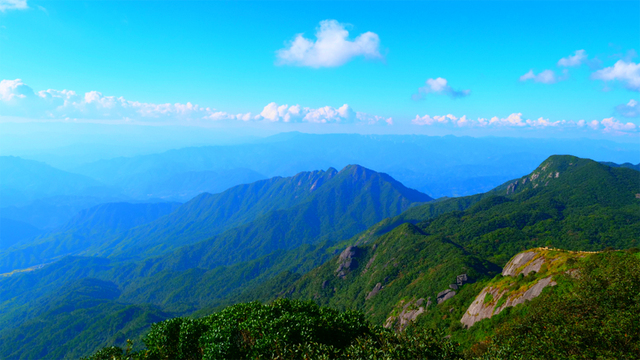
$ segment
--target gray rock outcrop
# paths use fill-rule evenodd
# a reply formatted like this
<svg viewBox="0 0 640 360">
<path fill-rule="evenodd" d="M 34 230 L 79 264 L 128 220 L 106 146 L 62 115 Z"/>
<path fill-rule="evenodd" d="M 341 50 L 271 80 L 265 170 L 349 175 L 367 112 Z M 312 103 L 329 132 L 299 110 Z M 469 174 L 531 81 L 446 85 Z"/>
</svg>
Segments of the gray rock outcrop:
<svg viewBox="0 0 640 360">
<path fill-rule="evenodd" d="M 360 251 L 359 247 L 353 246 L 349 246 L 341 253 L 338 259 L 338 267 L 335 271 L 336 275 L 337 276 L 344 279 L 346 276 L 346 272 L 355 268 L 359 265 L 356 259 L 355 259 Z"/>
<path fill-rule="evenodd" d="M 551 276 L 538 280 L 532 287 L 531 287 L 522 294 L 507 298 L 501 306 L 496 306 L 501 297 L 505 296 L 509 296 L 506 290 L 500 291 L 499 289 L 490 287 L 483 289 L 470 306 L 462 317 L 461 322 L 466 328 L 470 327 L 477 322 L 483 319 L 490 318 L 494 315 L 498 314 L 507 307 L 514 306 L 521 304 L 540 295 L 543 289 L 548 286 L 552 286 L 556 285 Z M 488 294 L 491 294 L 492 302 L 487 304 L 483 303 Z"/>
<path fill-rule="evenodd" d="M 456 292 L 450 289 L 448 289 L 438 293 L 436 300 L 437 304 L 440 304 L 445 301 L 455 296 Z"/>
<path fill-rule="evenodd" d="M 456 277 L 456 284 L 459 286 L 461 286 L 465 284 L 466 283 L 470 282 L 470 280 L 467 274 L 461 274 Z"/>
<path fill-rule="evenodd" d="M 544 257 L 540 257 L 534 260 L 534 259 L 539 253 L 534 250 L 523 252 L 518 254 L 507 263 L 503 269 L 502 274 L 504 276 L 518 276 L 521 272 L 525 276 L 529 274 L 532 271 L 539 272 L 542 265 L 545 261 Z"/>
<path fill-rule="evenodd" d="M 377 283 L 374 287 L 371 292 L 370 291 L 366 297 L 366 300 L 368 300 L 375 296 L 382 288 L 383 287 L 381 283 Z"/>
<path fill-rule="evenodd" d="M 393 327 L 400 331 L 404 330 L 412 321 L 415 321 L 418 316 L 426 311 L 426 309 L 431 305 L 430 296 L 427 301 L 425 306 L 423 306 L 425 299 L 421 298 L 414 302 L 412 301 L 407 302 L 402 308 L 402 309 L 397 316 L 392 316 L 388 317 L 384 325 L 385 328 L 389 328 Z"/>
</svg>

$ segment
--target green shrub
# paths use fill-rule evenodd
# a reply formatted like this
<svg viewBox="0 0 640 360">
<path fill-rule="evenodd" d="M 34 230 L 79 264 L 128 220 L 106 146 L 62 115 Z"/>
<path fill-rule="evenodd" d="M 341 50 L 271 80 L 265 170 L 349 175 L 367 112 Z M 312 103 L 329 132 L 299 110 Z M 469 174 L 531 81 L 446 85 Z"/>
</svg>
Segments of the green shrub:
<svg viewBox="0 0 640 360">
<path fill-rule="evenodd" d="M 400 334 L 368 323 L 362 313 L 350 311 L 341 312 L 318 306 L 314 303 L 280 299 L 267 306 L 256 302 L 238 304 L 227 308 L 218 313 L 199 319 L 176 318 L 154 324 L 144 340 L 147 349 L 131 354 L 115 347 L 105 348 L 92 355 L 88 360 L 122 360 L 127 359 L 166 360 L 235 359 L 331 359 L 354 358 L 381 359 L 413 359 L 417 358 L 444 359 L 456 358 L 457 348 L 449 340 L 443 339 L 443 334 L 429 329 L 411 329 Z"/>
</svg>

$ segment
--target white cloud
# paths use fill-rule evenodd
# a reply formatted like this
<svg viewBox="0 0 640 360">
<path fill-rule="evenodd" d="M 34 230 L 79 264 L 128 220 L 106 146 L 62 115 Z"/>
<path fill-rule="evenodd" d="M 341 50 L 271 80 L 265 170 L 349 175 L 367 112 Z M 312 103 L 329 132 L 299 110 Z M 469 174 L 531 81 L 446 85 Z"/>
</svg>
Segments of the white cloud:
<svg viewBox="0 0 640 360">
<path fill-rule="evenodd" d="M 612 66 L 593 72 L 591 78 L 607 82 L 616 80 L 621 82 L 629 89 L 635 91 L 640 91 L 640 65 L 629 61 L 619 60 Z"/>
<path fill-rule="evenodd" d="M 412 120 L 412 123 L 418 125 L 428 125 L 439 124 L 456 123 L 458 118 L 450 114 L 446 115 L 440 116 L 432 116 L 426 115 L 422 117 L 416 114 L 416 118 Z"/>
<path fill-rule="evenodd" d="M 140 122 L 175 120 L 209 120 L 238 119 L 237 115 L 228 114 L 208 107 L 203 107 L 189 102 L 185 104 L 177 103 L 172 104 L 168 103 L 164 104 L 144 103 L 128 100 L 122 97 L 106 96 L 97 91 L 91 91 L 81 95 L 69 90 L 61 90 L 49 89 L 36 92 L 18 78 L 14 80 L 1 80 L 0 85 L 0 113 L 6 116 L 16 116 L 43 119 L 64 119 L 115 120 L 142 121 Z M 246 118 L 247 114 L 241 114 L 240 118 Z"/>
<path fill-rule="evenodd" d="M 354 111 L 347 103 L 338 108 L 326 106 L 315 109 L 298 105 L 289 106 L 288 104 L 282 105 L 272 102 L 264 107 L 261 113 L 253 119 L 260 120 L 264 119 L 273 122 L 283 122 L 290 123 L 297 122 L 318 123 L 322 124 L 333 123 L 345 124 L 350 123 L 375 124 L 393 124 L 392 118 L 387 118 Z"/>
<path fill-rule="evenodd" d="M 260 113 L 254 116 L 251 112 L 234 114 L 190 103 L 159 104 L 131 101 L 122 97 L 106 96 L 97 91 L 91 91 L 81 95 L 73 91 L 49 89 L 36 92 L 20 79 L 0 81 L 0 115 L 7 116 L 25 117 L 33 119 L 64 120 L 68 119 L 94 121 L 123 121 L 144 123 L 155 122 L 178 122 L 236 120 L 247 122 L 253 120 L 265 120 L 273 122 L 298 123 L 329 123 L 344 124 L 348 123 L 365 124 L 393 124 L 393 119 L 354 111 L 347 103 L 337 108 L 326 106 L 314 109 L 297 105 L 279 105 L 273 102 L 265 106 Z"/>
<path fill-rule="evenodd" d="M 592 128 L 593 130 L 597 130 L 600 126 L 600 123 L 596 120 L 592 120 L 592 121 L 588 123 L 588 126 Z"/>
<path fill-rule="evenodd" d="M 605 127 L 603 131 L 608 132 L 622 132 L 633 131 L 638 127 L 633 123 L 629 122 L 625 124 L 619 121 L 612 117 L 601 120 L 601 124 Z"/>
<path fill-rule="evenodd" d="M 568 79 L 568 72 L 564 71 L 563 76 L 557 77 L 554 71 L 548 69 L 543 71 L 536 75 L 531 68 L 531 70 L 519 78 L 520 81 L 524 82 L 528 80 L 532 80 L 536 82 L 547 84 L 551 84 Z"/>
<path fill-rule="evenodd" d="M 634 133 L 638 131 L 638 126 L 632 122 L 624 123 L 620 122 L 614 118 L 608 118 L 601 121 L 594 120 L 588 123 L 584 120 L 574 121 L 561 120 L 555 121 L 551 121 L 542 117 L 534 120 L 523 118 L 521 113 L 513 113 L 506 117 L 502 118 L 495 116 L 491 118 L 479 118 L 476 120 L 470 119 L 465 116 L 458 118 L 451 114 L 439 116 L 433 115 L 416 116 L 411 122 L 416 125 L 429 126 L 437 125 L 444 126 L 451 125 L 459 127 L 492 128 L 526 128 L 533 129 L 556 128 L 582 128 L 589 127 L 594 130 L 603 129 L 604 132 L 617 134 Z"/>
<path fill-rule="evenodd" d="M 11 80 L 5 80 L 0 81 L 0 99 L 4 101 L 14 101 L 18 99 L 22 99 L 33 96 L 35 95 L 32 89 L 21 81 L 21 79 Z"/>
<path fill-rule="evenodd" d="M 470 94 L 470 90 L 455 90 L 449 85 L 447 80 L 443 78 L 439 77 L 435 79 L 432 78 L 426 79 L 425 86 L 418 89 L 418 93 L 411 96 L 414 100 L 418 100 L 423 99 L 426 94 L 434 93 L 435 94 L 444 94 L 449 96 L 452 98 L 458 98 L 467 96 Z"/>
<path fill-rule="evenodd" d="M 352 41 L 348 39 L 349 32 L 346 30 L 344 25 L 339 23 L 335 20 L 325 20 L 320 22 L 320 25 L 316 32 L 316 41 L 305 38 L 302 34 L 298 34 L 288 45 L 289 46 L 276 52 L 278 65 L 285 65 L 306 66 L 315 68 L 326 67 L 335 67 L 340 66 L 346 63 L 356 56 L 363 56 L 366 58 L 382 58 L 379 48 L 380 41 L 378 35 L 372 32 L 367 32 L 360 35 Z"/>
<path fill-rule="evenodd" d="M 627 103 L 616 106 L 616 110 L 621 116 L 631 118 L 640 116 L 640 107 L 638 101 L 632 99 Z"/>
<path fill-rule="evenodd" d="M 0 0 L 0 12 L 4 12 L 7 10 L 21 10 L 28 9 L 27 1 L 25 0 Z"/>
<path fill-rule="evenodd" d="M 585 50 L 577 50 L 574 54 L 564 58 L 562 58 L 558 61 L 557 65 L 559 66 L 568 67 L 576 67 L 581 65 L 586 62 L 588 58 L 586 53 Z"/>
</svg>

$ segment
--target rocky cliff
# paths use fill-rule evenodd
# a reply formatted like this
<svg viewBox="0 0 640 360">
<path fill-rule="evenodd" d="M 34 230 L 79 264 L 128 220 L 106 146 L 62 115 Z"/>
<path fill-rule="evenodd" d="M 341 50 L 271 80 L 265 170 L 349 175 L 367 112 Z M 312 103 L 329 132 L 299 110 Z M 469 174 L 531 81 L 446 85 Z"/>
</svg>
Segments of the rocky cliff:
<svg viewBox="0 0 640 360">
<path fill-rule="evenodd" d="M 461 319 L 461 323 L 467 328 L 472 326 L 479 321 L 497 315 L 506 308 L 520 304 L 539 296 L 546 287 L 555 285 L 554 276 L 564 272 L 571 272 L 575 257 L 585 256 L 587 252 L 576 252 L 543 248 L 537 248 L 520 253 L 514 256 L 504 267 L 502 273 L 485 286 L 469 307 Z"/>
</svg>

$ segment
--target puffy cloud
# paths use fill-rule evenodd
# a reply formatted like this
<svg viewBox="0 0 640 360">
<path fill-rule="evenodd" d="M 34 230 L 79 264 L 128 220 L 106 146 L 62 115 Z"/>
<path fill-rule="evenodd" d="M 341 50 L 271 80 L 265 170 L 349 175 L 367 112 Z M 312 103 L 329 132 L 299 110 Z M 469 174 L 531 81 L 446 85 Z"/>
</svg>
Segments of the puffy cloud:
<svg viewBox="0 0 640 360">
<path fill-rule="evenodd" d="M 264 107 L 261 113 L 255 117 L 255 121 L 264 119 L 273 122 L 286 122 L 329 123 L 351 123 L 380 124 L 385 123 L 390 125 L 393 124 L 392 118 L 386 118 L 355 111 L 347 104 L 337 108 L 326 106 L 315 109 L 298 105 L 289 106 L 288 104 L 282 105 L 272 102 Z"/>
<path fill-rule="evenodd" d="M 14 101 L 18 99 L 24 99 L 35 95 L 33 91 L 30 87 L 23 83 L 21 79 L 11 80 L 4 80 L 0 81 L 0 99 L 4 101 Z"/>
<path fill-rule="evenodd" d="M 51 89 L 34 92 L 32 88 L 25 84 L 19 79 L 13 80 L 1 80 L 0 85 L 0 113 L 6 116 L 20 116 L 45 119 L 72 119 L 147 121 L 180 120 L 213 120 L 247 118 L 247 114 L 232 115 L 207 107 L 203 107 L 189 102 L 185 104 L 178 103 L 172 104 L 168 103 L 164 104 L 144 103 L 128 100 L 122 97 L 106 96 L 97 91 L 91 91 L 81 95 L 69 90 L 59 90 Z"/>
<path fill-rule="evenodd" d="M 451 114 L 439 116 L 433 115 L 416 116 L 411 122 L 416 125 L 428 126 L 435 125 L 451 125 L 459 127 L 494 128 L 520 128 L 541 129 L 553 127 L 561 128 L 582 128 L 589 127 L 595 130 L 601 129 L 605 132 L 617 134 L 632 133 L 637 132 L 638 126 L 632 122 L 624 123 L 620 122 L 614 118 L 608 118 L 601 121 L 594 120 L 590 122 L 584 120 L 574 121 L 561 120 L 555 121 L 551 121 L 542 117 L 534 120 L 523 118 L 521 113 L 514 113 L 504 118 L 495 116 L 491 118 L 479 118 L 476 120 L 470 119 L 465 116 L 458 118 Z"/>
<path fill-rule="evenodd" d="M 621 82 L 629 89 L 635 91 L 640 91 L 640 65 L 629 61 L 619 60 L 612 66 L 593 72 L 591 78 L 607 82 L 616 80 Z"/>
<path fill-rule="evenodd" d="M 616 105 L 616 110 L 621 116 L 630 118 L 637 117 L 640 115 L 640 106 L 638 106 L 638 101 L 632 99 L 626 104 L 621 104 L 617 106 Z"/>
<path fill-rule="evenodd" d="M 260 113 L 254 116 L 251 112 L 234 114 L 190 103 L 159 104 L 131 101 L 122 97 L 106 96 L 97 91 L 91 91 L 81 95 L 69 90 L 59 90 L 51 89 L 36 92 L 19 79 L 0 81 L 0 113 L 4 116 L 12 116 L 56 120 L 79 119 L 94 121 L 96 120 L 145 122 L 204 121 L 237 120 L 241 121 L 262 120 L 291 123 L 301 122 L 318 123 L 394 124 L 392 119 L 354 111 L 347 103 L 337 108 L 326 106 L 314 109 L 297 105 L 279 105 L 273 102 L 265 106 Z"/>
<path fill-rule="evenodd" d="M 536 82 L 547 84 L 551 84 L 568 79 L 568 72 L 563 71 L 563 76 L 557 77 L 554 71 L 548 69 L 543 71 L 536 75 L 531 68 L 531 70 L 519 78 L 520 81 L 524 82 L 528 80 L 532 80 Z"/>
<path fill-rule="evenodd" d="M 588 58 L 586 53 L 585 50 L 577 50 L 574 54 L 567 57 L 563 58 L 560 59 L 557 64 L 558 66 L 567 67 L 576 67 L 581 65 L 586 62 Z"/>
<path fill-rule="evenodd" d="M 0 12 L 4 12 L 7 10 L 21 10 L 28 9 L 27 1 L 25 0 L 0 0 Z"/>
<path fill-rule="evenodd" d="M 600 123 L 596 120 L 592 120 L 592 121 L 588 123 L 588 126 L 593 129 L 596 130 L 600 127 Z"/>
<path fill-rule="evenodd" d="M 237 114 L 236 117 L 237 120 L 245 121 L 249 121 L 252 119 L 252 115 L 250 111 L 249 113 L 242 114 L 242 113 Z"/>
<path fill-rule="evenodd" d="M 414 100 L 418 100 L 423 99 L 425 95 L 430 93 L 447 95 L 454 99 L 470 95 L 470 90 L 455 90 L 449 85 L 447 80 L 443 78 L 439 77 L 435 79 L 432 78 L 426 79 L 425 86 L 418 89 L 418 93 L 411 96 Z"/>
<path fill-rule="evenodd" d="M 422 117 L 416 114 L 416 118 L 412 120 L 412 123 L 418 125 L 425 125 L 442 124 L 446 124 L 450 122 L 454 123 L 458 118 L 450 114 L 446 115 L 440 116 L 434 116 L 426 115 Z"/>
<path fill-rule="evenodd" d="M 287 48 L 281 49 L 276 52 L 277 58 L 277 64 L 284 65 L 306 66 L 315 68 L 326 67 L 335 67 L 340 66 L 346 63 L 356 56 L 363 56 L 367 58 L 382 58 L 379 48 L 380 41 L 378 35 L 372 32 L 367 32 L 360 35 L 352 41 L 348 40 L 349 32 L 346 30 L 344 25 L 339 23 L 335 20 L 325 20 L 320 22 L 320 25 L 316 32 L 316 41 L 305 38 L 302 34 L 297 34 L 293 41 L 289 43 Z"/>
<path fill-rule="evenodd" d="M 612 117 L 608 118 L 602 120 L 601 123 L 604 127 L 604 132 L 626 132 L 635 130 L 638 127 L 633 123 L 629 122 L 625 124 L 619 121 Z"/>
</svg>

